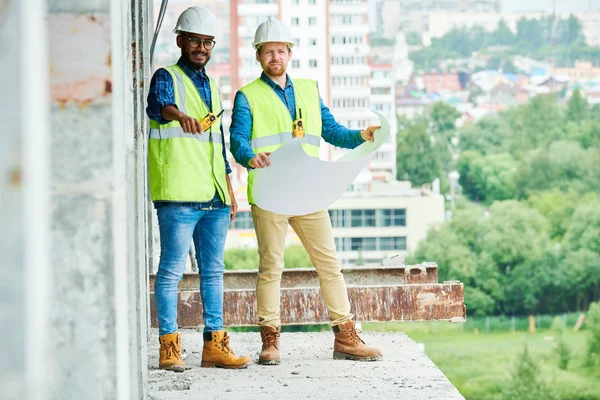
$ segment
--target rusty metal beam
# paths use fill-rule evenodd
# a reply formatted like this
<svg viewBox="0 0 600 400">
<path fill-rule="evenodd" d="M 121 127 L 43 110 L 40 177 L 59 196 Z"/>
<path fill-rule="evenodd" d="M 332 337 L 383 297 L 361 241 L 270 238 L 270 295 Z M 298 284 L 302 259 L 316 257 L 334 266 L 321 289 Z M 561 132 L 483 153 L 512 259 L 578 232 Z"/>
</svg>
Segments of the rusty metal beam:
<svg viewBox="0 0 600 400">
<path fill-rule="evenodd" d="M 434 263 L 426 263 L 412 266 L 364 267 L 349 267 L 341 269 L 348 287 L 355 286 L 370 286 L 383 284 L 390 285 L 397 285 L 419 283 L 438 283 L 438 266 Z M 319 287 L 318 276 L 314 268 L 285 269 L 282 275 L 281 288 L 296 288 Z M 256 284 L 257 270 L 236 270 L 224 272 L 224 290 L 255 290 Z M 181 291 L 193 291 L 199 289 L 199 273 L 185 273 L 177 288 Z M 155 274 L 150 274 L 150 291 L 153 293 Z"/>
<path fill-rule="evenodd" d="M 400 267 L 352 268 L 343 269 L 353 313 L 356 321 L 366 322 L 371 321 L 385 322 L 402 321 L 430 321 L 435 320 L 464 321 L 466 316 L 463 284 L 455 280 L 437 284 L 437 265 L 431 263 L 414 266 Z M 293 325 L 327 323 L 329 319 L 319 288 L 316 271 L 307 269 L 284 270 L 282 278 L 281 303 L 281 314 L 282 324 Z M 256 281 L 256 270 L 252 271 L 229 271 L 225 272 L 224 321 L 225 326 L 256 326 L 256 294 L 254 289 Z M 186 274 L 179 287 L 178 316 L 179 327 L 196 327 L 202 325 L 202 306 L 198 288 L 197 274 Z M 151 276 L 151 324 L 156 327 L 156 313 L 153 290 L 154 276 Z"/>
</svg>

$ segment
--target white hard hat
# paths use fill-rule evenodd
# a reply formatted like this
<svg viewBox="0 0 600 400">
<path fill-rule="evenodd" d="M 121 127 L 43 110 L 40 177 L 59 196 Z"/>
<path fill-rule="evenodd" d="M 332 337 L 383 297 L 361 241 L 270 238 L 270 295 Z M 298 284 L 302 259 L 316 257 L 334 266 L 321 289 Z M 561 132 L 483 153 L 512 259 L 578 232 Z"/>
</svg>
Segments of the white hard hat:
<svg viewBox="0 0 600 400">
<path fill-rule="evenodd" d="M 214 14 L 208 8 L 197 6 L 192 6 L 181 13 L 178 19 L 175 27 L 173 31 L 175 33 L 186 32 L 203 35 L 215 37 L 217 30 L 217 20 Z"/>
<path fill-rule="evenodd" d="M 291 32 L 288 26 L 276 19 L 270 19 L 262 23 L 257 27 L 253 44 L 253 47 L 257 50 L 262 44 L 270 42 L 279 42 L 287 44 L 291 49 L 294 45 L 294 44 Z"/>
</svg>

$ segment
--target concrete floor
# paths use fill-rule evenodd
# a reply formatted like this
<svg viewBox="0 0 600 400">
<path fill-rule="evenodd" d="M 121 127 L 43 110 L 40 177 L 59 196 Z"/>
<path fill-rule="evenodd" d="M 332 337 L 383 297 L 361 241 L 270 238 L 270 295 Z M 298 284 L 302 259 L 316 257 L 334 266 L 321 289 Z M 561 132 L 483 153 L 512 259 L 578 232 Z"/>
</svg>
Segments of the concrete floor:
<svg viewBox="0 0 600 400">
<path fill-rule="evenodd" d="M 158 370 L 158 344 L 157 331 L 153 329 L 148 347 L 149 357 L 149 399 L 160 400 L 201 399 L 281 399 L 285 400 L 298 399 L 408 399 L 412 400 L 429 399 L 464 399 L 443 374 L 419 348 L 415 342 L 402 333 L 385 333 L 367 332 L 362 335 L 367 344 L 379 347 L 384 355 L 383 361 L 371 362 L 338 361 L 332 359 L 333 334 L 328 332 L 310 333 L 282 333 L 281 338 L 282 365 L 278 366 L 261 366 L 254 364 L 243 370 L 229 370 L 200 368 L 202 348 L 202 334 L 194 330 L 182 330 L 182 342 L 187 370 L 182 374 Z M 232 346 L 237 355 L 250 355 L 256 362 L 261 345 L 259 333 L 232 333 Z"/>
</svg>

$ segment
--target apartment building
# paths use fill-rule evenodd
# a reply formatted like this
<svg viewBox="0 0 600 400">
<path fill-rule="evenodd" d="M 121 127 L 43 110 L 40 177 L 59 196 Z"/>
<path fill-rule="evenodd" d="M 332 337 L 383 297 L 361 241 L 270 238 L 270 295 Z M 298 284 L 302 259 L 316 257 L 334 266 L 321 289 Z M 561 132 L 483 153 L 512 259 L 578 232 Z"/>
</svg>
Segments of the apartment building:
<svg viewBox="0 0 600 400">
<path fill-rule="evenodd" d="M 391 133 L 389 138 L 375 154 L 370 164 L 370 170 L 373 180 L 387 181 L 394 180 L 396 176 L 396 140 L 397 124 L 395 94 L 395 88 L 394 69 L 392 63 L 382 62 L 372 59 L 370 67 L 371 67 L 370 87 L 371 91 L 370 100 L 372 109 L 381 112 L 386 118 L 389 124 Z"/>
</svg>

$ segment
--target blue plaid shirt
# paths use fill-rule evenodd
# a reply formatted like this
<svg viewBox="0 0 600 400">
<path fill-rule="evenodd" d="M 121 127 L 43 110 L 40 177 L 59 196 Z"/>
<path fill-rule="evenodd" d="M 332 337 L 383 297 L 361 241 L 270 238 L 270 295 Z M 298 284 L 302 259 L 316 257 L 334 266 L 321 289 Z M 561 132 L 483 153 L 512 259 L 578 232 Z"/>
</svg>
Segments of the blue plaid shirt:
<svg viewBox="0 0 600 400">
<path fill-rule="evenodd" d="M 171 121 L 162 118 L 161 111 L 165 106 L 172 105 L 176 107 L 174 93 L 173 81 L 169 72 L 165 68 L 160 68 L 155 73 L 152 78 L 147 101 L 148 105 L 146 111 L 149 118 L 161 124 L 165 124 Z M 192 81 L 198 90 L 201 97 L 212 112 L 218 113 L 222 110 L 212 110 L 210 82 L 204 68 L 202 71 L 195 70 L 187 66 L 180 58 L 177 64 Z M 225 146 L 223 146 L 223 157 L 225 161 L 225 167 L 227 175 L 231 173 L 231 169 L 226 156 Z M 225 143 L 222 122 L 220 127 L 223 138 L 223 143 Z"/>
<path fill-rule="evenodd" d="M 250 168 L 248 164 L 255 154 L 250 145 L 250 140 L 252 129 L 252 116 L 249 104 L 244 94 L 239 90 L 235 96 L 232 120 L 230 131 L 231 146 L 230 150 L 236 161 L 246 168 Z M 320 98 L 321 115 L 322 123 L 322 138 L 327 142 L 338 147 L 353 149 L 364 142 L 360 134 L 362 130 L 351 130 L 339 124 Z M 293 122 L 296 118 L 296 110 L 294 90 L 292 80 L 287 75 L 286 87 L 282 88 L 272 80 L 263 72 L 260 78 L 272 88 L 289 110 Z"/>
</svg>

